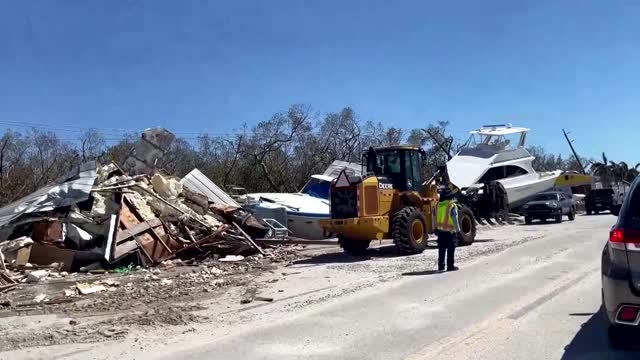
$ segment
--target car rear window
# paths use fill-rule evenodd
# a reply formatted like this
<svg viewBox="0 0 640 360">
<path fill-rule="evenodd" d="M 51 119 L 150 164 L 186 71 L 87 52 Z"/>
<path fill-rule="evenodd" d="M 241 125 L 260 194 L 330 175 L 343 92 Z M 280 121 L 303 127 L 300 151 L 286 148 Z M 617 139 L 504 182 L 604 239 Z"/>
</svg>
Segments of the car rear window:
<svg viewBox="0 0 640 360">
<path fill-rule="evenodd" d="M 627 194 L 627 198 L 623 201 L 628 204 L 627 207 L 624 211 L 623 217 L 623 221 L 628 225 L 636 226 L 640 226 L 640 182 L 636 180 L 636 181 L 631 187 L 631 191 Z"/>
<path fill-rule="evenodd" d="M 640 225 L 640 186 L 635 186 L 627 201 L 629 201 L 628 207 L 624 215 L 625 219 L 635 225 Z"/>
</svg>

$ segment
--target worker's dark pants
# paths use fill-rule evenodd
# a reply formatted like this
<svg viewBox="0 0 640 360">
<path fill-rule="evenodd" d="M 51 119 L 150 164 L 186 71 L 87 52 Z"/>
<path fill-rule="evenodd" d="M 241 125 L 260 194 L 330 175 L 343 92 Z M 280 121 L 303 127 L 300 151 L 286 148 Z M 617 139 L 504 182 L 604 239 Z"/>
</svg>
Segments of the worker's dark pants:
<svg viewBox="0 0 640 360">
<path fill-rule="evenodd" d="M 446 255 L 446 262 L 447 268 L 453 268 L 454 264 L 454 257 L 456 245 L 456 234 L 451 232 L 440 231 L 438 234 L 438 240 L 437 238 L 439 256 L 438 257 L 438 269 L 445 269 L 445 253 Z"/>
</svg>

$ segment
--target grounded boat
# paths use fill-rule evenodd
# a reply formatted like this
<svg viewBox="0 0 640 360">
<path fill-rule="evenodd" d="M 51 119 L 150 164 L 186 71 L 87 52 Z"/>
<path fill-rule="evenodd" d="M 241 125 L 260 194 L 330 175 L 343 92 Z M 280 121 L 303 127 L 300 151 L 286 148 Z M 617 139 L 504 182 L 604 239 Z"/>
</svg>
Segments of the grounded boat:
<svg viewBox="0 0 640 360">
<path fill-rule="evenodd" d="M 525 149 L 526 135 L 530 129 L 507 125 L 486 125 L 477 130 L 471 131 L 471 135 L 465 146 L 447 163 L 447 169 L 451 182 L 463 190 L 473 187 L 481 187 L 483 183 L 490 181 L 499 181 L 506 190 L 510 208 L 514 209 L 524 204 L 536 194 L 553 188 L 558 177 L 563 172 L 559 170 L 539 173 L 533 169 L 532 163 L 535 158 Z M 512 138 L 517 139 L 517 144 L 513 147 L 511 143 Z"/>
<path fill-rule="evenodd" d="M 346 169 L 350 176 L 356 176 L 361 174 L 361 165 L 336 160 L 322 175 L 313 175 L 299 193 L 255 193 L 245 195 L 243 200 L 258 218 L 272 218 L 284 225 L 291 231 L 294 237 L 313 240 L 318 240 L 332 237 L 332 234 L 326 234 L 319 223 L 320 219 L 330 219 L 330 210 L 329 199 L 331 182 L 336 178 L 342 169 Z"/>
<path fill-rule="evenodd" d="M 258 217 L 275 219 L 288 228 L 295 237 L 316 240 L 325 238 L 323 229 L 319 225 L 319 220 L 329 218 L 329 195 L 330 185 L 333 177 L 322 175 L 313 175 L 300 192 L 296 193 L 256 193 L 246 195 L 249 202 L 254 202 L 252 209 Z"/>
</svg>

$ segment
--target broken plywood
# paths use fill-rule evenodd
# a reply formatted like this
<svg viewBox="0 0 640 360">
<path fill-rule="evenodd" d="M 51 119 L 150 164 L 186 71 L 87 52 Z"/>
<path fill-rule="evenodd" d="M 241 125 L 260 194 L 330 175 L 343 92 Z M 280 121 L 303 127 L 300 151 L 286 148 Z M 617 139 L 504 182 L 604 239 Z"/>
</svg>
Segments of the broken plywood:
<svg viewBox="0 0 640 360">
<path fill-rule="evenodd" d="M 158 263 L 171 256 L 173 252 L 167 245 L 166 240 L 168 239 L 161 221 L 156 218 L 146 221 L 135 208 L 127 196 L 123 196 L 122 203 L 122 207 L 119 214 L 118 224 L 118 230 L 116 236 L 116 245 L 114 257 L 116 260 L 129 253 L 139 248 L 147 261 L 152 264 Z"/>
</svg>

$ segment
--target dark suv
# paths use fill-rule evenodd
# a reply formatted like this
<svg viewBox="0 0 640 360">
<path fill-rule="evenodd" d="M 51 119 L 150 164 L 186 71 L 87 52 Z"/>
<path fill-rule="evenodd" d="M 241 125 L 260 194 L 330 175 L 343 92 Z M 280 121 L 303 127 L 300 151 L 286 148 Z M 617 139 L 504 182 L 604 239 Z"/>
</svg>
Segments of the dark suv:
<svg viewBox="0 0 640 360">
<path fill-rule="evenodd" d="M 601 211 L 607 211 L 613 212 L 614 202 L 614 191 L 611 189 L 592 189 L 587 195 L 584 200 L 585 202 L 585 207 L 587 215 L 591 215 L 593 213 L 597 214 Z"/>
<path fill-rule="evenodd" d="M 633 328 L 637 328 L 640 321 L 640 209 L 640 178 L 637 178 L 631 186 L 623 202 L 616 222 L 610 231 L 609 239 L 603 250 L 602 257 L 602 294 L 603 308 L 610 323 L 609 332 L 609 340 L 614 347 L 624 346 L 625 332 Z"/>
<path fill-rule="evenodd" d="M 526 224 L 531 224 L 534 218 L 545 222 L 547 218 L 552 218 L 558 223 L 562 222 L 562 216 L 567 215 L 569 220 L 574 220 L 576 212 L 575 203 L 571 197 L 561 192 L 553 191 L 555 192 L 546 192 L 538 194 L 530 201 L 522 207 L 522 211 L 525 217 Z"/>
</svg>

